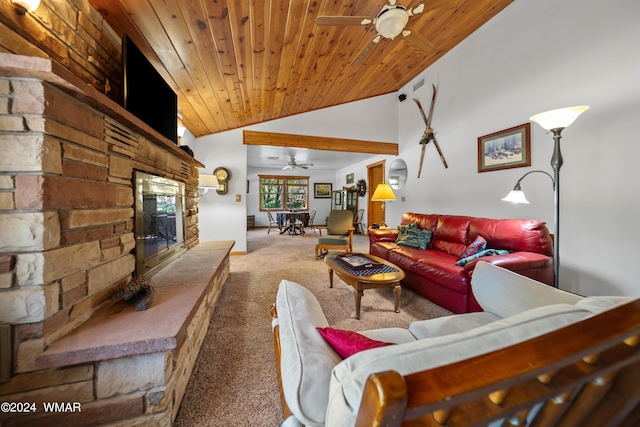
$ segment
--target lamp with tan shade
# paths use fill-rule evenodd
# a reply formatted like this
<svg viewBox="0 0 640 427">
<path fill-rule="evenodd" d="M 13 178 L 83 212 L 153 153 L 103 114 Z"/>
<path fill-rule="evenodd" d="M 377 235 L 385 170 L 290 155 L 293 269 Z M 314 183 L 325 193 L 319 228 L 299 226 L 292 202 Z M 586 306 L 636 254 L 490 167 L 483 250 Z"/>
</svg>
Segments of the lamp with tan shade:
<svg viewBox="0 0 640 427">
<path fill-rule="evenodd" d="M 386 226 L 386 214 L 385 210 L 386 206 L 386 201 L 396 200 L 396 197 L 390 185 L 388 184 L 382 183 L 378 184 L 371 198 L 371 201 L 378 201 L 382 202 L 381 205 L 383 220 L 381 224 L 382 226 Z"/>
</svg>

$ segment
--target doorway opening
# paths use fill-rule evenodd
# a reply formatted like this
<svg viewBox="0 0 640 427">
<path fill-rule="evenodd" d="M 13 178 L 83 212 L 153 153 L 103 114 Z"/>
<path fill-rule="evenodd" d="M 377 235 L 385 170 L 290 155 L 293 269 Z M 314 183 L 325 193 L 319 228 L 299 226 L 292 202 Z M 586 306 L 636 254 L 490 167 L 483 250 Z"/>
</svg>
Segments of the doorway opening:
<svg viewBox="0 0 640 427">
<path fill-rule="evenodd" d="M 385 182 L 385 166 L 386 160 L 381 160 L 381 161 L 368 165 L 367 166 L 367 172 L 369 193 L 368 208 L 368 219 L 367 223 L 369 227 L 375 224 L 380 224 L 384 222 L 384 214 L 382 208 L 382 202 L 376 201 L 371 201 L 371 196 L 375 191 L 377 185 Z"/>
</svg>

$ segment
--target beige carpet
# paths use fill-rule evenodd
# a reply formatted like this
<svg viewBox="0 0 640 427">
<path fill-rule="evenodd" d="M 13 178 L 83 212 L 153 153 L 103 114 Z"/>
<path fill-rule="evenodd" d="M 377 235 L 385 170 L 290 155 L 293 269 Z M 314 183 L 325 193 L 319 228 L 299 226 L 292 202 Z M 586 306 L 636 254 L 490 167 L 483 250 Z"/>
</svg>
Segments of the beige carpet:
<svg viewBox="0 0 640 427">
<path fill-rule="evenodd" d="M 361 330 L 385 327 L 407 327 L 411 321 L 442 316 L 451 313 L 406 289 L 401 290 L 400 313 L 393 312 L 393 291 L 389 289 L 365 291 L 362 301 L 361 320 L 355 319 L 355 307 L 352 288 L 336 277 L 333 288 L 328 288 L 328 272 L 324 262 L 314 260 L 314 247 L 317 236 L 312 233 L 301 236 L 279 235 L 273 228 L 269 236 L 266 229 L 248 230 L 247 239 L 248 255 L 231 257 L 231 274 L 221 295 L 175 422 L 174 426 L 278 426 L 282 421 L 276 374 L 269 308 L 275 300 L 278 285 L 282 279 L 294 281 L 310 289 L 317 296 L 331 327 L 352 330 Z M 355 235 L 353 251 L 368 252 L 368 237 Z"/>
</svg>

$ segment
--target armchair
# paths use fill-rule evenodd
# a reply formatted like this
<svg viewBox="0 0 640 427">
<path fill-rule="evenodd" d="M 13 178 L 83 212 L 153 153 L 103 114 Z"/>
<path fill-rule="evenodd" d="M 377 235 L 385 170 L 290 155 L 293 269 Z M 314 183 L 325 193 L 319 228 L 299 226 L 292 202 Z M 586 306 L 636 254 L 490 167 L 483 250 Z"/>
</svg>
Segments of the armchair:
<svg viewBox="0 0 640 427">
<path fill-rule="evenodd" d="M 352 252 L 352 240 L 354 228 L 353 225 L 353 212 L 350 210 L 332 210 L 328 218 L 327 227 L 327 235 L 322 237 L 322 229 L 319 229 L 320 236 L 315 247 L 315 259 L 325 255 L 331 249 L 342 250 L 348 252 Z"/>
</svg>

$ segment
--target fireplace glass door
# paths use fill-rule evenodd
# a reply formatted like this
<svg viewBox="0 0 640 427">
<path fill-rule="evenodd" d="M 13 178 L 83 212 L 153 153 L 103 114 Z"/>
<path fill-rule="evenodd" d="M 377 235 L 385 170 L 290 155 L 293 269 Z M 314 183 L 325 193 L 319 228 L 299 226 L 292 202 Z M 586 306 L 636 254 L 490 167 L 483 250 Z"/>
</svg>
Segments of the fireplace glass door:
<svg viewBox="0 0 640 427">
<path fill-rule="evenodd" d="M 175 195 L 147 195 L 143 194 L 143 203 L 144 207 L 143 216 L 143 234 L 144 256 L 147 259 L 160 253 L 179 243 L 179 229 L 177 226 L 176 205 L 179 200 Z"/>
<path fill-rule="evenodd" d="M 138 275 L 142 274 L 151 275 L 180 254 L 184 248 L 184 210 L 183 206 L 184 192 L 184 183 L 140 172 L 136 172 L 136 267 Z"/>
</svg>

